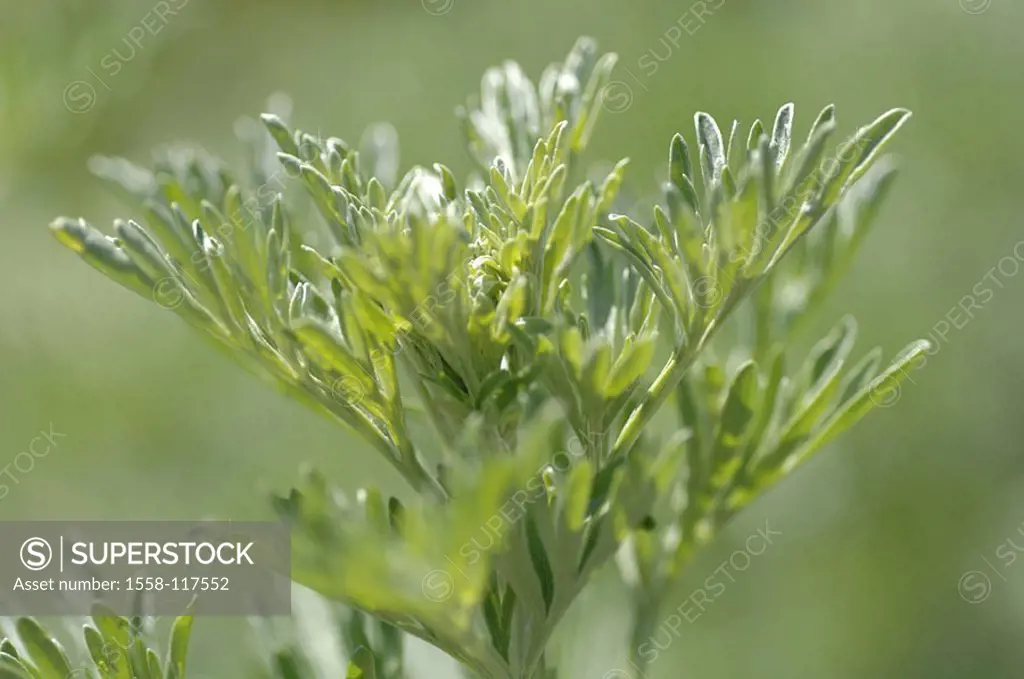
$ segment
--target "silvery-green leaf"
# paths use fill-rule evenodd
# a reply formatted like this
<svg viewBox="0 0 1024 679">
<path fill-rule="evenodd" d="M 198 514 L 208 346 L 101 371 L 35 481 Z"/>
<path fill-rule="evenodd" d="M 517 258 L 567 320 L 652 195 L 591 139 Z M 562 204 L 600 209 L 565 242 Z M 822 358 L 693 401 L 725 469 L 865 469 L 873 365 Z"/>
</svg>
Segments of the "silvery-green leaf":
<svg viewBox="0 0 1024 679">
<path fill-rule="evenodd" d="M 71 672 L 71 666 L 63 648 L 57 640 L 51 637 L 43 627 L 33 618 L 23 617 L 17 620 L 16 625 L 17 632 L 25 651 L 26 660 L 30 660 L 38 669 L 42 677 L 52 677 L 56 679 L 62 679 L 68 677 Z"/>
<path fill-rule="evenodd" d="M 700 148 L 703 158 L 703 162 L 701 167 L 705 186 L 709 189 L 717 185 L 721 177 L 722 170 L 725 166 L 725 153 L 724 144 L 721 133 L 716 122 L 709 114 L 701 112 L 695 115 L 695 125 Z"/>
<path fill-rule="evenodd" d="M 791 142 L 794 107 L 793 103 L 788 103 L 779 109 L 773 125 L 770 148 L 773 161 L 776 168 L 781 169 L 787 159 Z"/>
</svg>

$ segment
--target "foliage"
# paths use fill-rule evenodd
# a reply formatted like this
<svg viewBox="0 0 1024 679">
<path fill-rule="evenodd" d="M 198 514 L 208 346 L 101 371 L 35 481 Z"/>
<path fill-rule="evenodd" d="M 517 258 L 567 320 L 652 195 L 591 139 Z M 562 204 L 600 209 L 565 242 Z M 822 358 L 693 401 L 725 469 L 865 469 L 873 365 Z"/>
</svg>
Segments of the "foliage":
<svg viewBox="0 0 1024 679">
<path fill-rule="evenodd" d="M 24 617 L 9 625 L 0 625 L 0 632 L 4 638 L 0 643 L 0 679 L 72 679 L 76 677 L 102 679 L 180 679 L 185 676 L 186 659 L 193 618 L 187 615 L 175 619 L 163 654 L 154 639 L 155 621 L 145 616 L 122 617 L 96 604 L 90 620 L 83 625 L 79 635 L 74 635 L 75 647 L 70 657 L 61 644 L 36 619 Z"/>
<path fill-rule="evenodd" d="M 780 109 L 770 129 L 757 120 L 744 137 L 734 122 L 726 136 L 708 114 L 695 115 L 695 153 L 680 133 L 671 139 L 667 177 L 650 215 L 623 213 L 618 196 L 628 163 L 623 160 L 598 181 L 577 182 L 615 60 L 581 38 L 564 61 L 547 68 L 535 86 L 513 62 L 485 72 L 479 96 L 459 110 L 468 148 L 480 170 L 461 186 L 447 166 L 415 167 L 400 177 L 396 136 L 389 126 L 372 127 L 357 146 L 292 130 L 285 115 L 270 114 L 240 127 L 253 163 L 246 181 L 199 149 L 163 151 L 151 172 L 122 159 L 98 158 L 91 168 L 142 208 L 143 222 L 118 220 L 110 237 L 84 221 L 60 218 L 51 226 L 58 240 L 119 284 L 173 311 L 240 362 L 304 403 L 357 431 L 407 480 L 417 497 L 404 503 L 369 487 L 348 498 L 316 472 L 274 506 L 293 527 L 293 578 L 354 612 L 348 631 L 351 677 L 403 677 L 401 630 L 448 652 L 476 676 L 508 679 L 554 677 L 544 653 L 551 634 L 593 573 L 617 556 L 636 602 L 634 647 L 657 620 L 657 605 L 698 548 L 737 512 L 860 418 L 900 382 L 925 345 L 916 342 L 884 369 L 877 350 L 849 367 L 856 325 L 846 318 L 791 372 L 787 355 L 796 328 L 821 303 L 863 240 L 895 175 L 879 153 L 910 114 L 900 108 L 885 113 L 830 152 L 826 149 L 837 124 L 831 106 L 820 113 L 803 145 L 793 143 L 793 105 Z M 653 416 L 672 398 L 680 419 L 677 433 L 661 441 L 651 426 Z M 273 667 L 283 679 L 307 676 L 293 648 Z M 735 315 L 742 341 L 726 346 L 719 331 Z M 417 435 L 409 414 L 425 412 L 432 434 Z"/>
</svg>

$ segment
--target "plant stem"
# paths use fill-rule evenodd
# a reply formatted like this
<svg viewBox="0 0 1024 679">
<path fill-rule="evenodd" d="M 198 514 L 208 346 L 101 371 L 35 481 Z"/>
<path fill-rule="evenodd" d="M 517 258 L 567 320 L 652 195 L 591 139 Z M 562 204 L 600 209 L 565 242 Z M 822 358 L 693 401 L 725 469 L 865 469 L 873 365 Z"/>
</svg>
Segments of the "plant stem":
<svg viewBox="0 0 1024 679">
<path fill-rule="evenodd" d="M 771 347 L 773 332 L 773 318 L 771 314 L 774 292 L 774 279 L 767 276 L 755 293 L 757 300 L 755 307 L 755 337 L 754 356 L 756 360 L 762 360 L 768 353 Z"/>
<path fill-rule="evenodd" d="M 728 316 L 736 307 L 756 286 L 756 281 L 754 287 L 744 289 L 734 288 L 718 311 L 711 320 L 703 329 L 696 341 L 688 340 L 675 348 L 672 355 L 648 390 L 647 394 L 630 415 L 614 444 L 611 457 L 614 458 L 629 451 L 650 421 L 682 379 L 710 340 L 722 325 Z"/>
<path fill-rule="evenodd" d="M 641 402 L 630 415 L 614 444 L 611 457 L 612 459 L 628 451 L 639 437 L 643 430 L 684 376 L 698 354 L 700 345 L 690 352 L 688 345 L 682 345 L 676 349 L 651 386 Z"/>
<path fill-rule="evenodd" d="M 649 659 L 640 653 L 640 648 L 651 638 L 658 623 L 657 615 L 660 607 L 658 599 L 653 592 L 641 590 L 636 593 L 634 601 L 632 630 L 629 653 L 629 664 L 638 672 L 640 679 L 646 679 Z"/>
<path fill-rule="evenodd" d="M 363 438 L 380 452 L 385 458 L 403 477 L 416 492 L 432 495 L 442 502 L 447 500 L 447 494 L 439 481 L 424 468 L 417 457 L 411 443 L 405 438 L 401 444 L 401 448 L 390 440 L 362 413 L 354 409 L 345 409 L 325 398 L 318 398 L 313 401 L 334 418 L 338 419 L 355 429 Z M 295 396 L 301 400 L 307 400 L 307 395 L 295 388 Z"/>
</svg>

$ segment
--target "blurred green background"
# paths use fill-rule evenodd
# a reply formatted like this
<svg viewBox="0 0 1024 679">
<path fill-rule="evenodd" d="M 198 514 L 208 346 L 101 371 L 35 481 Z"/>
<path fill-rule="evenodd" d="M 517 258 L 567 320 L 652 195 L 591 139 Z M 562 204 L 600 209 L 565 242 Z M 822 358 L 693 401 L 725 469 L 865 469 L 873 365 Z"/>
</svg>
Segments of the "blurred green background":
<svg viewBox="0 0 1024 679">
<path fill-rule="evenodd" d="M 312 462 L 347 488 L 372 481 L 397 490 L 400 480 L 365 444 L 291 402 L 224 359 L 176 318 L 100 277 L 54 243 L 45 226 L 56 215 L 86 216 L 97 226 L 128 214 L 85 169 L 92 153 L 118 154 L 145 164 L 154 145 L 190 139 L 232 159 L 240 156 L 231 131 L 237 116 L 258 114 L 275 90 L 292 95 L 297 126 L 355 141 L 368 123 L 388 119 L 403 138 L 403 164 L 438 162 L 469 171 L 452 108 L 477 89 L 483 68 L 513 57 L 534 77 L 584 33 L 621 55 L 617 74 L 630 98 L 625 110 L 604 114 L 589 157 L 593 162 L 631 157 L 630 186 L 646 192 L 662 171 L 670 136 L 680 130 L 692 139 L 692 115 L 703 109 L 722 121 L 770 119 L 780 104 L 795 100 L 799 139 L 822 106 L 834 101 L 844 134 L 894 105 L 916 112 L 894 143 L 903 175 L 854 268 L 805 341 L 849 311 L 860 320 L 862 349 L 880 343 L 890 357 L 908 340 L 926 336 L 988 274 L 994 296 L 969 319 L 960 315 L 929 361 L 890 408 L 877 410 L 856 430 L 748 510 L 695 565 L 668 610 L 686 598 L 765 521 L 781 534 L 680 637 L 652 669 L 654 677 L 721 678 L 1020 677 L 1024 661 L 1024 566 L 995 556 L 1009 538 L 1024 546 L 1024 351 L 1024 277 L 1009 258 L 1022 239 L 1024 6 L 1012 0 L 709 1 L 715 12 L 695 22 L 690 0 L 260 0 L 170 0 L 177 13 L 151 26 L 131 57 L 125 38 L 155 6 L 148 0 L 2 0 L 0 20 L 0 468 L 11 463 L 41 429 L 63 434 L 55 448 L 26 472 L 9 467 L 16 479 L 0 502 L 0 519 L 266 517 L 266 491 L 288 487 L 302 462 Z M 560 641 L 569 677 L 600 679 L 622 661 L 628 614 L 624 596 L 608 572 L 572 612 Z M 244 677 L 240 654 L 224 650 L 245 637 L 244 621 L 201 620 L 192 665 L 203 676 Z M 678 47 L 662 38 L 689 12 Z M 113 77 L 100 63 L 118 48 L 122 67 Z M 428 659 L 423 677 L 450 675 Z"/>
</svg>

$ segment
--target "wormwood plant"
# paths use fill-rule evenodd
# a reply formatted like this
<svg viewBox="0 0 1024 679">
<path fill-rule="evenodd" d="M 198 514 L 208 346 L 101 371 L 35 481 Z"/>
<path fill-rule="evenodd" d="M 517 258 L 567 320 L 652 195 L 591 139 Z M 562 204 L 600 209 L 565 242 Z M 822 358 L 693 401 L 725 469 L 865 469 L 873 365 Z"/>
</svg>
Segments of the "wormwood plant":
<svg viewBox="0 0 1024 679">
<path fill-rule="evenodd" d="M 110 237 L 83 220 L 59 219 L 51 226 L 58 240 L 121 285 L 172 310 L 229 354 L 300 401 L 353 429 L 409 483 L 413 499 L 402 501 L 369 488 L 347 496 L 315 472 L 274 506 L 293 528 L 293 579 L 342 606 L 337 619 L 350 677 L 405 678 L 402 635 L 418 636 L 461 661 L 468 676 L 502 679 L 550 679 L 557 675 L 544 653 L 553 632 L 596 569 L 617 562 L 634 600 L 631 671 L 646 671 L 662 602 L 694 556 L 735 514 L 891 394 L 926 344 L 918 341 L 885 366 L 877 349 L 854 361 L 855 323 L 845 318 L 801 359 L 792 357 L 794 334 L 843 273 L 875 218 L 895 171 L 879 154 L 910 112 L 888 111 L 832 149 L 836 120 L 831 105 L 820 112 L 804 142 L 793 144 L 793 105 L 782 106 L 768 128 L 757 120 L 744 135 L 736 122 L 724 133 L 709 114 L 696 113 L 694 138 L 676 134 L 669 144 L 667 175 L 651 207 L 633 211 L 619 196 L 628 161 L 589 181 L 581 160 L 600 114 L 615 55 L 599 55 L 592 40 L 580 39 L 565 60 L 546 69 L 535 86 L 514 62 L 486 71 L 479 96 L 459 111 L 468 148 L 480 171 L 461 184 L 446 166 L 414 167 L 399 177 L 396 141 L 389 127 L 373 127 L 357 146 L 292 130 L 283 115 L 268 114 L 240 129 L 253 161 L 245 178 L 199 150 L 170 149 L 148 171 L 121 159 L 96 159 L 92 169 L 140 206 L 139 220 L 116 221 Z M 59 677 L 66 661 L 28 622 L 20 622 L 18 652 L 6 641 L 2 676 Z M 322 651 L 299 637 L 274 651 L 269 672 L 284 679 L 324 676 Z M 140 652 L 90 670 L 102 677 L 178 675 L 178 665 Z M 674 433 L 661 437 L 651 421 L 670 402 L 678 419 Z"/>
</svg>

